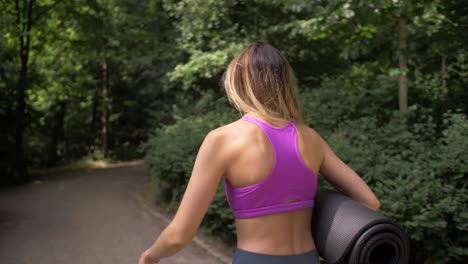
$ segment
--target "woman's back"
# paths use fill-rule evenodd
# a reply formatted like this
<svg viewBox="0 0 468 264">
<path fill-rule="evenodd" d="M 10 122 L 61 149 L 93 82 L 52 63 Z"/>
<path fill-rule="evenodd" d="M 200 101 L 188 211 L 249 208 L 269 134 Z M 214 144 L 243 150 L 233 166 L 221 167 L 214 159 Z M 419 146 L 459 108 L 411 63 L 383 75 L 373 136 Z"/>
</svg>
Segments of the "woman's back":
<svg viewBox="0 0 468 264">
<path fill-rule="evenodd" d="M 218 186 L 224 175 L 227 198 L 236 219 L 238 245 L 232 263 L 252 264 L 319 263 L 318 255 L 311 235 L 312 209 L 314 202 L 318 172 L 328 180 L 335 188 L 354 199 L 376 210 L 380 206 L 378 200 L 362 179 L 336 156 L 327 144 L 313 129 L 301 124 L 302 116 L 295 94 L 295 80 L 292 69 L 286 59 L 277 49 L 266 43 L 257 42 L 249 46 L 231 61 L 224 75 L 224 87 L 229 100 L 244 116 L 242 119 L 210 132 L 203 142 L 197 155 L 191 177 L 178 210 L 173 220 L 150 249 L 142 255 L 140 263 L 156 263 L 160 258 L 172 255 L 190 242 L 199 226 L 217 190 Z"/>
<path fill-rule="evenodd" d="M 315 248 L 311 234 L 311 223 L 312 211 L 310 207 L 297 210 L 268 214 L 250 218 L 236 218 L 238 248 L 258 253 L 274 255 L 284 255 L 299 254 L 310 251 Z M 227 139 L 224 147 L 228 149 L 233 158 L 226 171 L 225 178 L 233 188 L 251 186 L 263 182 L 275 168 L 275 153 L 272 143 L 261 127 L 245 120 L 240 120 L 222 128 L 222 133 Z M 323 158 L 321 147 L 320 138 L 313 130 L 301 124 L 295 124 L 293 129 L 297 132 L 297 142 L 293 142 L 297 147 L 299 155 L 293 157 L 301 160 L 310 172 L 307 177 L 315 178 Z M 287 181 L 303 181 L 303 179 L 289 175 L 277 175 L 281 177 L 288 177 Z M 268 190 L 267 195 L 274 197 L 278 190 Z M 268 124 L 275 127 L 285 127 L 287 123 Z M 285 201 L 285 203 L 295 203 L 299 200 L 292 198 Z M 315 188 L 311 185 L 309 193 L 313 195 Z M 266 121 L 256 118 L 259 121 L 268 125 Z M 317 179 L 306 179 L 310 182 Z M 297 194 L 291 193 L 293 198 Z M 284 158 L 281 156 L 276 158 Z"/>
</svg>

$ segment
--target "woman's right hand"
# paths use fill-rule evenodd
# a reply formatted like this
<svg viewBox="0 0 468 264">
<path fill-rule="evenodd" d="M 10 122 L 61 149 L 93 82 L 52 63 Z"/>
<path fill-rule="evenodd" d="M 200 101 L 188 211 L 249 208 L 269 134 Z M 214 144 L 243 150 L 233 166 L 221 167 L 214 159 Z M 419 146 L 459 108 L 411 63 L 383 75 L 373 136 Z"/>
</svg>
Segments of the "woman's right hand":
<svg viewBox="0 0 468 264">
<path fill-rule="evenodd" d="M 155 259 L 150 256 L 147 252 L 147 250 L 140 255 L 140 258 L 138 264 L 156 264 L 160 261 L 157 259 Z"/>
</svg>

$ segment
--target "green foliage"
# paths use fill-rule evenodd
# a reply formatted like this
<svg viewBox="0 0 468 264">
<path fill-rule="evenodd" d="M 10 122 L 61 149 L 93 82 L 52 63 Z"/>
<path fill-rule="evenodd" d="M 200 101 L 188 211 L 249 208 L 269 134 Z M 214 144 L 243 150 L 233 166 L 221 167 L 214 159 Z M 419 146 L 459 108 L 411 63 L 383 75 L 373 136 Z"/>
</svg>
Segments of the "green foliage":
<svg viewBox="0 0 468 264">
<path fill-rule="evenodd" d="M 235 226 L 234 217 L 230 208 L 226 200 L 224 188 L 224 184 L 221 184 L 218 188 L 214 198 L 208 209 L 204 219 L 203 224 L 207 230 L 211 232 L 214 235 L 235 246 L 236 238 L 236 231 Z"/>
<path fill-rule="evenodd" d="M 107 158 L 118 159 L 134 159 L 142 156 L 136 150 L 139 144 L 147 139 L 148 132 L 160 123 L 173 119 L 169 110 L 177 95 L 171 91 L 167 73 L 179 62 L 173 58 L 179 56 L 180 52 L 171 42 L 177 35 L 166 12 L 162 7 L 162 1 L 147 3 L 139 1 L 122 1 L 81 0 L 72 2 L 40 1 L 33 4 L 33 22 L 31 31 L 23 34 L 31 37 L 28 66 L 29 72 L 26 96 L 26 126 L 23 130 L 26 165 L 30 167 L 54 166 L 81 158 L 102 158 L 107 152 Z M 17 90 L 20 69 L 18 32 L 16 22 L 16 9 L 13 1 L 0 3 L 0 60 L 0 93 L 2 100 L 0 115 L 3 124 L 9 124 L 2 133 L 1 142 L 7 157 L 15 157 L 15 127 L 18 114 L 17 105 Z M 106 141 L 108 151 L 103 150 Z"/>
<path fill-rule="evenodd" d="M 204 118 L 198 117 L 191 117 L 193 118 L 180 119 L 176 124 L 163 127 L 157 129 L 154 136 L 148 142 L 148 151 L 146 152 L 145 163 L 149 169 L 150 173 L 156 177 L 160 177 L 172 185 L 166 190 L 160 190 L 164 193 L 171 192 L 164 195 L 164 201 L 169 201 L 179 199 L 187 183 L 187 178 L 190 174 L 196 154 L 205 134 L 209 131 L 211 125 L 206 123 Z"/>
<path fill-rule="evenodd" d="M 145 153 L 145 165 L 154 181 L 159 182 L 159 189 L 155 198 L 156 202 L 173 208 L 177 206 L 181 199 L 187 185 L 198 150 L 205 136 L 210 130 L 233 121 L 236 119 L 237 114 L 232 108 L 228 108 L 225 100 L 218 100 L 209 101 L 213 96 L 207 95 L 201 99 L 199 105 L 194 106 L 193 110 L 196 114 L 198 109 L 209 109 L 206 113 L 202 114 L 198 111 L 198 115 L 188 115 L 177 119 L 176 123 L 163 126 L 155 130 L 151 138 L 142 148 Z M 233 217 L 226 202 L 224 195 L 224 189 L 220 186 L 210 207 L 204 220 L 204 225 L 212 232 L 231 241 L 234 241 L 234 232 Z"/>
<path fill-rule="evenodd" d="M 390 110 L 395 108 L 396 94 L 391 92 L 396 89 L 396 84 L 392 80 L 391 74 L 385 74 L 373 65 L 354 65 L 350 70 L 341 75 L 324 80 L 320 89 L 302 93 L 301 97 L 307 123 L 318 130 L 327 140 L 338 155 L 363 177 L 380 199 L 383 213 L 397 220 L 404 228 L 412 240 L 417 263 L 449 263 L 467 258 L 468 216 L 466 212 L 468 201 L 467 183 L 468 169 L 468 121 L 465 114 L 448 112 L 441 116 L 431 109 L 416 105 L 411 106 L 407 116 L 409 123 L 403 127 L 398 112 Z"/>
<path fill-rule="evenodd" d="M 338 126 L 345 121 L 353 120 L 363 116 L 376 115 L 377 118 L 388 119 L 386 113 L 387 109 L 394 109 L 397 105 L 397 95 L 394 91 L 398 89 L 397 82 L 398 78 L 396 70 L 384 68 L 377 63 L 361 64 L 353 64 L 345 73 L 332 77 L 325 77 L 322 82 L 320 89 L 302 92 L 299 97 L 302 107 L 305 112 L 305 123 L 310 124 L 317 130 L 322 133 L 327 133 L 327 131 L 332 131 Z"/>
<path fill-rule="evenodd" d="M 225 66 L 228 62 L 228 60 L 240 52 L 244 45 L 232 44 L 225 49 L 209 52 L 193 51 L 189 61 L 184 64 L 180 64 L 175 67 L 174 71 L 169 74 L 171 81 L 182 80 L 183 87 L 185 90 L 191 87 L 199 78 L 211 79 L 216 76 L 219 77 L 219 73 L 224 71 Z"/>
<path fill-rule="evenodd" d="M 363 118 L 345 123 L 329 136 L 330 143 L 340 156 L 361 174 L 370 185 L 381 201 L 384 213 L 400 222 L 416 245 L 415 251 L 418 258 L 431 259 L 439 263 L 462 258 L 467 256 L 466 242 L 468 215 L 465 214 L 468 195 L 466 188 L 467 167 L 465 163 L 467 152 L 466 143 L 454 145 L 467 139 L 466 129 L 468 122 L 463 114 L 449 115 L 446 120 L 450 123 L 443 131 L 441 138 L 435 129 L 436 125 L 429 116 L 419 116 L 420 120 L 408 126 L 404 132 L 397 117 L 382 127 L 377 118 Z"/>
</svg>

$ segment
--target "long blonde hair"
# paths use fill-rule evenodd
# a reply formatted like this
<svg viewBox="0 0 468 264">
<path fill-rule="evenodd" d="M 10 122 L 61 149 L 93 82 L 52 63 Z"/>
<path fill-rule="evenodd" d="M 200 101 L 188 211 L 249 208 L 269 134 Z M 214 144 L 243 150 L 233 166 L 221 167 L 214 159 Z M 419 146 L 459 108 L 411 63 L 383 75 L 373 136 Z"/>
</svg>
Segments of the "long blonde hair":
<svg viewBox="0 0 468 264">
<path fill-rule="evenodd" d="M 287 60 L 278 50 L 268 43 L 262 42 L 257 42 L 250 45 L 246 48 L 230 62 L 223 76 L 224 86 L 227 96 L 231 104 L 243 114 L 255 114 L 272 121 L 283 120 L 294 120 L 298 122 L 302 122 L 302 115 L 296 97 L 295 91 L 296 81 L 291 67 Z"/>
</svg>

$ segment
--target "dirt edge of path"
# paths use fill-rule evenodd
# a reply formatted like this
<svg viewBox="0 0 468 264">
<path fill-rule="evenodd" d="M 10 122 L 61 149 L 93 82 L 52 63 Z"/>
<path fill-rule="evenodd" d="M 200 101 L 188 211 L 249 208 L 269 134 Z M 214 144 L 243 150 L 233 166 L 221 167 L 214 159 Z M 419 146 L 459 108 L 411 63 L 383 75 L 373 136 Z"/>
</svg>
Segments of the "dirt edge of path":
<svg viewBox="0 0 468 264">
<path fill-rule="evenodd" d="M 221 262 L 219 263 L 230 264 L 232 260 L 232 257 L 230 253 L 232 250 L 227 246 L 222 244 L 218 241 L 216 241 L 208 235 L 202 234 L 204 232 L 199 231 L 192 241 L 196 245 L 205 250 L 209 254 Z M 152 203 L 141 194 L 137 194 L 136 197 L 137 200 L 146 211 L 159 220 L 165 224 L 168 225 L 173 217 L 171 214 L 163 212 L 163 210 Z"/>
</svg>

